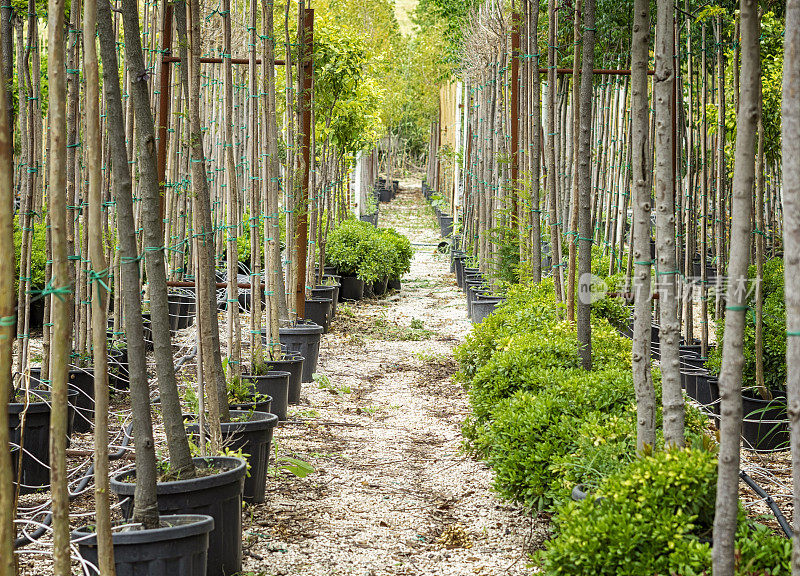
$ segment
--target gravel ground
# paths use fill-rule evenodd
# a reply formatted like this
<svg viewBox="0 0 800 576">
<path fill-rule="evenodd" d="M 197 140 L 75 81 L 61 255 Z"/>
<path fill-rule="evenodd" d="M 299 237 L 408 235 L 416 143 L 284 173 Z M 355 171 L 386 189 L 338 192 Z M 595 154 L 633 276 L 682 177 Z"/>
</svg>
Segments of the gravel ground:
<svg viewBox="0 0 800 576">
<path fill-rule="evenodd" d="M 411 272 L 404 278 L 401 292 L 386 299 L 341 306 L 330 334 L 323 338 L 319 371 L 324 381 L 305 386 L 301 403 L 289 415 L 304 422 L 283 425 L 275 434 L 278 455 L 296 457 L 313 464 L 316 472 L 302 479 L 282 470 L 268 481 L 267 503 L 246 509 L 246 572 L 259 575 L 311 574 L 316 575 L 528 575 L 526 552 L 546 537 L 547 520 L 527 517 L 517 508 L 499 501 L 491 491 L 491 470 L 461 453 L 460 427 L 469 410 L 465 392 L 451 380 L 456 368 L 451 351 L 472 328 L 465 316 L 463 297 L 450 273 L 448 256 L 435 251 L 440 239 L 433 214 L 425 205 L 418 186 L 405 185 L 391 205 L 381 205 L 380 226 L 392 226 L 412 240 L 415 250 Z"/>
</svg>

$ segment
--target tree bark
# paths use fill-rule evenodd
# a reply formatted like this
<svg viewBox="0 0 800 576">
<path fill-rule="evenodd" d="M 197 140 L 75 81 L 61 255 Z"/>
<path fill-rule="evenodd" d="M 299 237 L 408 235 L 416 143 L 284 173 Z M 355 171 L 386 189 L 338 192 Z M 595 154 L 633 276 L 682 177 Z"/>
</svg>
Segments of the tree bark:
<svg viewBox="0 0 800 576">
<path fill-rule="evenodd" d="M 783 94 L 782 109 L 782 151 L 784 238 L 784 262 L 787 334 L 787 381 L 788 413 L 790 424 L 793 486 L 800 486 L 800 0 L 787 0 L 785 17 Z M 793 536 L 792 567 L 792 576 L 800 576 L 800 514 L 794 514 L 792 521 Z M 795 490 L 792 498 L 794 510 L 800 510 L 800 491 Z"/>
<path fill-rule="evenodd" d="M 665 445 L 684 446 L 684 401 L 680 384 L 679 361 L 679 351 L 680 325 L 678 321 L 676 279 L 678 274 L 675 245 L 675 205 L 674 201 L 675 181 L 673 158 L 673 109 L 675 78 L 674 63 L 674 8 L 671 0 L 657 0 L 657 15 L 654 88 L 656 125 L 655 144 L 656 167 L 655 171 L 657 258 L 657 288 L 659 295 L 663 422 Z"/>
<path fill-rule="evenodd" d="M 649 64 L 650 22 L 650 11 L 649 0 L 635 0 L 631 58 L 631 141 L 633 230 L 632 249 L 635 274 L 633 286 L 634 292 L 634 319 L 632 349 L 633 376 L 637 402 L 637 449 L 641 450 L 648 446 L 655 446 L 655 416 L 656 398 L 652 379 L 650 358 L 652 305 L 651 292 L 651 270 L 653 262 L 650 257 L 652 198 L 648 156 L 651 152 L 649 136 L 650 112 L 647 71 Z"/>
<path fill-rule="evenodd" d="M 103 244 L 101 183 L 102 179 L 99 72 L 95 34 L 97 29 L 97 0 L 85 0 L 83 17 L 84 61 L 84 74 L 86 90 L 86 154 L 89 185 L 88 190 L 89 211 L 88 222 L 89 251 L 91 263 L 91 312 L 93 347 L 94 387 L 94 422 L 95 510 L 98 547 L 98 566 L 101 574 L 110 576 L 115 573 L 114 554 L 112 541 L 109 493 L 108 427 L 109 413 L 109 397 L 106 330 L 109 290 L 109 276 Z"/>
<path fill-rule="evenodd" d="M 716 507 L 714 526 L 713 569 L 715 576 L 733 576 L 735 564 L 735 535 L 737 524 L 742 406 L 741 394 L 743 359 L 743 338 L 747 306 L 747 285 L 751 228 L 752 198 L 755 175 L 754 149 L 760 102 L 760 65 L 759 42 L 760 27 L 756 0 L 740 0 L 741 34 L 741 54 L 742 58 L 733 186 L 732 218 L 722 366 L 719 380 L 721 403 L 721 422 Z"/>
<path fill-rule="evenodd" d="M 10 441 L 7 404 L 13 393 L 12 381 L 12 369 L 15 316 L 14 278 L 15 267 L 13 258 L 0 258 L 0 446 L 7 446 Z M 13 142 L 7 114 L 3 113 L 6 109 L 7 92 L 0 88 L 0 245 L 13 246 L 13 224 L 14 204 L 13 173 Z M 13 554 L 15 507 L 11 457 L 8 450 L 0 450 L 0 576 L 12 576 L 16 575 L 14 552 Z M 4 86 L 5 78 L 4 70 L 0 69 L 0 86 Z M 0 29 L 0 44 L 3 43 L 4 30 Z"/>
<path fill-rule="evenodd" d="M 53 569 L 55 576 L 70 576 L 68 469 L 66 459 L 68 371 L 71 348 L 71 331 L 70 312 L 73 300 L 67 256 L 68 227 L 66 193 L 66 114 L 65 49 L 63 20 L 64 0 L 48 0 L 48 43 L 49 97 L 48 113 L 50 137 L 49 158 L 49 206 L 52 246 L 52 305 L 53 341 L 51 345 L 51 402 L 49 458 L 52 506 L 53 550 Z"/>
<path fill-rule="evenodd" d="M 559 221 L 556 195 L 557 191 L 556 184 L 557 175 L 555 153 L 556 142 L 555 133 L 556 77 L 556 33 L 557 29 L 556 0 L 549 0 L 548 5 L 548 45 L 547 128 L 549 135 L 546 149 L 547 171 L 547 181 L 549 208 L 552 270 L 557 301 L 562 302 L 564 298 L 562 293 L 561 244 Z"/>
<path fill-rule="evenodd" d="M 581 362 L 584 370 L 590 370 L 592 365 L 591 330 L 590 314 L 591 310 L 591 258 L 592 236 L 591 196 L 592 182 L 591 175 L 592 137 L 592 104 L 594 53 L 596 37 L 595 22 L 595 0 L 585 0 L 584 13 L 584 26 L 579 121 L 580 127 L 578 149 L 578 228 L 578 266 L 580 293 L 577 304 L 577 332 Z"/>
<path fill-rule="evenodd" d="M 135 131 L 138 142 L 138 166 L 142 211 L 141 225 L 144 229 L 144 254 L 149 288 L 151 320 L 156 368 L 163 419 L 172 469 L 185 477 L 195 472 L 186 435 L 176 382 L 173 362 L 169 321 L 159 185 L 156 168 L 155 130 L 147 83 L 148 73 L 144 61 L 136 0 L 122 0 L 122 15 L 126 41 L 126 64 L 130 80 L 130 93 L 135 112 Z"/>
<path fill-rule="evenodd" d="M 97 16 L 101 55 L 103 66 L 103 87 L 106 99 L 107 124 L 111 146 L 114 193 L 117 216 L 121 280 L 123 295 L 122 299 L 128 348 L 129 374 L 134 444 L 136 448 L 136 489 L 134 502 L 133 521 L 142 523 L 146 528 L 158 527 L 158 510 L 156 498 L 156 462 L 151 413 L 141 309 L 139 259 L 133 213 L 132 186 L 125 136 L 125 116 L 122 105 L 116 47 L 116 37 L 109 0 L 98 0 Z"/>
</svg>

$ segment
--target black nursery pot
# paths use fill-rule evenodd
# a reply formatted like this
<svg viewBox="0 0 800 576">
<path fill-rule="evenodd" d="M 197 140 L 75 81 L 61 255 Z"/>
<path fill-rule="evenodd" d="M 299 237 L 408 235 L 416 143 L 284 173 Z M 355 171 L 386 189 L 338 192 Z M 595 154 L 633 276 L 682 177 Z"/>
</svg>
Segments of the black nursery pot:
<svg viewBox="0 0 800 576">
<path fill-rule="evenodd" d="M 112 533 L 115 567 L 116 576 L 178 576 L 205 576 L 208 557 L 209 535 L 214 528 L 214 519 L 206 515 L 166 515 L 159 517 L 162 527 L 146 530 L 139 527 L 123 531 L 116 530 Z M 84 527 L 74 530 L 71 534 L 72 541 L 77 543 L 81 557 L 97 567 L 98 561 L 98 547 L 95 527 Z"/>
<path fill-rule="evenodd" d="M 331 304 L 330 319 L 332 320 L 335 315 L 335 309 L 338 298 L 339 285 L 333 285 L 329 286 L 319 285 L 311 290 L 312 295 L 312 299 L 331 299 Z"/>
<path fill-rule="evenodd" d="M 472 323 L 477 324 L 481 323 L 484 319 L 490 315 L 503 300 L 502 298 L 494 297 L 483 298 L 479 296 L 476 300 L 472 301 L 471 306 L 472 313 L 471 318 Z"/>
<path fill-rule="evenodd" d="M 271 413 L 272 397 L 267 395 L 265 399 L 253 402 L 241 401 L 233 401 L 229 402 L 229 410 L 233 411 L 258 412 Z"/>
<path fill-rule="evenodd" d="M 402 286 L 401 281 L 398 277 L 397 279 L 389 279 L 387 285 L 387 290 L 392 290 L 401 291 Z"/>
<path fill-rule="evenodd" d="M 784 392 L 773 391 L 773 399 L 769 401 L 763 400 L 755 390 L 745 390 L 743 394 L 743 413 L 744 417 L 742 431 L 745 448 L 758 452 L 770 452 L 789 449 L 789 427 L 787 413 L 787 401 Z"/>
<path fill-rule="evenodd" d="M 262 375 L 242 375 L 243 379 L 251 382 L 255 385 L 256 393 L 272 397 L 271 411 L 282 421 L 287 419 L 287 415 L 289 394 L 289 383 L 290 373 L 282 371 L 270 371 L 266 374 Z"/>
<path fill-rule="evenodd" d="M 718 378 L 707 373 L 703 373 L 696 376 L 696 401 L 703 406 L 711 411 L 715 414 L 719 415 L 719 399 L 720 401 Z"/>
<path fill-rule="evenodd" d="M 216 474 L 189 479 L 157 483 L 157 490 L 159 514 L 191 514 L 206 515 L 213 518 L 214 525 L 209 538 L 206 576 L 230 576 L 242 570 L 242 493 L 246 471 L 246 463 L 243 459 L 227 457 L 194 458 L 195 465 L 200 468 L 213 468 Z M 110 480 L 110 488 L 118 497 L 121 503 L 120 511 L 127 520 L 132 516 L 135 491 L 135 469 L 116 473 Z M 170 570 L 169 576 L 177 576 L 181 573 Z"/>
<path fill-rule="evenodd" d="M 440 219 L 440 230 L 442 237 L 447 238 L 451 236 L 453 231 L 453 224 L 454 220 L 452 216 L 443 215 Z"/>
<path fill-rule="evenodd" d="M 305 300 L 305 319 L 323 327 L 323 333 L 328 333 L 330 329 L 330 325 L 332 317 L 332 299 L 328 298 L 315 298 L 309 300 Z"/>
<path fill-rule="evenodd" d="M 241 449 L 242 453 L 248 455 L 246 459 L 250 467 L 244 482 L 243 495 L 244 501 L 248 503 L 263 503 L 265 500 L 267 469 L 273 432 L 278 420 L 277 414 L 256 411 L 252 412 L 235 410 L 230 413 L 232 422 L 221 422 L 222 437 L 226 447 L 234 451 Z M 186 425 L 187 432 L 194 434 L 199 434 L 199 426 L 196 422 Z"/>
<path fill-rule="evenodd" d="M 73 369 L 68 371 L 68 383 L 69 389 L 76 392 L 73 402 L 76 412 L 72 430 L 78 433 L 85 433 L 91 431 L 94 417 L 94 375 L 92 369 Z M 30 368 L 31 381 L 34 386 L 38 386 L 41 382 L 41 368 Z"/>
<path fill-rule="evenodd" d="M 388 287 L 388 277 L 384 276 L 383 278 L 376 281 L 372 284 L 372 290 L 374 295 L 379 297 L 385 295 Z"/>
<path fill-rule="evenodd" d="M 300 355 L 305 359 L 302 372 L 302 382 L 310 382 L 313 380 L 312 376 L 316 372 L 318 363 L 320 339 L 323 331 L 322 327 L 314 323 L 298 321 L 296 325 L 279 329 L 279 334 L 281 343 L 286 346 L 287 351 L 294 352 Z"/>
<path fill-rule="evenodd" d="M 288 402 L 290 405 L 299 404 L 303 379 L 303 368 L 305 360 L 304 357 L 294 352 L 285 352 L 280 360 L 269 360 L 267 364 L 270 371 L 290 372 L 289 383 Z M 262 340 L 266 340 L 262 334 Z"/>
<path fill-rule="evenodd" d="M 364 295 L 365 285 L 363 281 L 353 276 L 341 276 L 341 286 L 339 296 L 339 301 L 357 301 L 363 299 Z"/>
<path fill-rule="evenodd" d="M 49 488 L 49 451 L 50 437 L 49 427 L 51 411 L 50 400 L 50 392 L 46 390 L 31 390 L 30 399 L 25 416 L 24 435 L 22 428 L 22 416 L 26 406 L 23 396 L 17 398 L 24 401 L 8 403 L 10 443 L 20 445 L 24 436 L 23 452 L 20 465 L 21 477 L 20 494 L 27 494 Z M 78 393 L 73 390 L 68 390 L 68 435 L 70 431 L 74 420 L 74 403 Z"/>
<path fill-rule="evenodd" d="M 113 391 L 127 390 L 129 387 L 129 367 L 127 353 L 127 348 L 118 348 L 108 347 L 108 371 L 109 385 Z"/>
</svg>

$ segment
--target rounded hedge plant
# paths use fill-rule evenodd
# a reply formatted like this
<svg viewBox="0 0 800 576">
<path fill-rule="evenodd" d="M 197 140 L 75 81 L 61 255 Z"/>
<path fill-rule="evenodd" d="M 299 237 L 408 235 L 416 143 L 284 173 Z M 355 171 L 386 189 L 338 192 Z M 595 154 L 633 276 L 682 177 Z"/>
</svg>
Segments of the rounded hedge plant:
<svg viewBox="0 0 800 576">
<path fill-rule="evenodd" d="M 378 229 L 368 223 L 353 219 L 348 219 L 335 228 L 329 235 L 326 247 L 326 263 L 337 268 L 342 276 L 354 276 L 366 282 L 373 282 L 383 278 L 398 279 L 405 273 L 409 271 L 412 253 L 410 240 L 391 229 Z"/>
</svg>

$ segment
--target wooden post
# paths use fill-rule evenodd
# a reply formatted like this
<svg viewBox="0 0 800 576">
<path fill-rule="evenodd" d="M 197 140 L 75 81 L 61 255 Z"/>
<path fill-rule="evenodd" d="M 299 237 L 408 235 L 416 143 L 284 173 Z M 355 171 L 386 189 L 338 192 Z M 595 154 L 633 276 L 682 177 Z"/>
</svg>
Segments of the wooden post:
<svg viewBox="0 0 800 576">
<path fill-rule="evenodd" d="M 166 177 L 168 142 L 168 135 L 171 93 L 170 79 L 171 65 L 171 60 L 167 60 L 170 55 L 172 39 L 173 5 L 169 1 L 165 6 L 165 12 L 162 24 L 162 31 L 161 35 L 162 41 L 161 64 L 158 125 L 157 174 L 159 184 L 160 206 L 163 233 L 165 215 Z"/>
<path fill-rule="evenodd" d="M 313 35 L 314 9 L 306 9 L 303 14 L 305 37 L 303 43 L 303 54 L 297 65 L 303 66 L 303 85 L 300 97 L 300 105 L 303 112 L 302 118 L 300 151 L 302 160 L 301 182 L 299 188 L 300 196 L 297 203 L 299 208 L 297 230 L 297 252 L 298 258 L 297 269 L 296 300 L 295 305 L 298 318 L 305 318 L 305 306 L 307 258 L 308 215 L 307 208 L 309 189 L 311 134 L 311 105 L 313 82 Z"/>
</svg>

